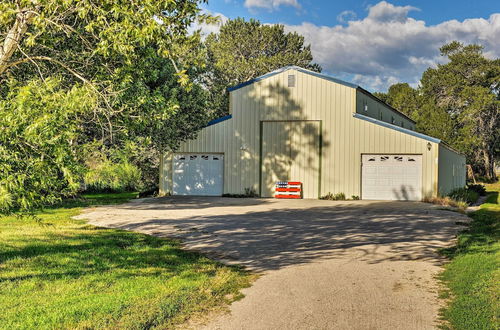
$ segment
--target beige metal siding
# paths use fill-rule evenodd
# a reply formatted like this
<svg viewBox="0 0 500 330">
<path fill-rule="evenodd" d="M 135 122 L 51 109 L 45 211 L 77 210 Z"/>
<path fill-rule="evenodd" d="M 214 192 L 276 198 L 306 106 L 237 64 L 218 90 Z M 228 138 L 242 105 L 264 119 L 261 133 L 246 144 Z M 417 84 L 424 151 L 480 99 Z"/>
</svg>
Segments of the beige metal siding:
<svg viewBox="0 0 500 330">
<path fill-rule="evenodd" d="M 275 184 L 278 181 L 300 181 L 303 185 L 303 198 L 318 198 L 319 180 L 319 170 L 320 130 L 320 122 L 316 121 L 272 121 L 270 122 L 263 122 L 262 127 L 262 186 L 261 195 L 264 197 L 270 197 L 274 196 Z"/>
<path fill-rule="evenodd" d="M 294 70 L 289 70 L 230 92 L 231 111 L 233 118 L 206 128 L 201 131 L 197 139 L 182 144 L 179 152 L 223 152 L 225 156 L 225 164 L 224 193 L 243 193 L 246 187 L 259 191 L 260 163 L 260 126 L 262 121 L 302 121 L 306 120 L 321 121 L 322 150 L 321 155 L 321 194 L 343 192 L 348 197 L 361 195 L 361 155 L 369 153 L 416 154 L 422 155 L 422 196 L 437 195 L 437 167 L 438 145 L 423 139 L 353 117 L 356 110 L 357 90 L 354 88 Z M 287 87 L 288 74 L 296 74 L 296 87 Z M 166 179 L 163 186 L 166 192 L 170 190 L 171 183 Z M 163 178 L 168 178 L 168 173 L 163 173 Z M 432 150 L 426 149 L 429 142 Z M 163 167 L 168 172 L 168 164 Z"/>
<path fill-rule="evenodd" d="M 352 118 L 360 122 L 359 128 L 352 143 L 359 145 L 361 154 L 407 154 L 422 155 L 422 196 L 425 197 L 435 196 L 437 181 L 437 168 L 438 144 L 401 132 L 358 119 Z M 359 177 L 355 176 L 350 178 L 354 185 L 360 184 Z M 352 167 L 360 168 L 360 157 L 356 157 L 357 161 L 353 162 Z M 371 143 L 370 139 L 374 139 L 374 143 Z M 427 150 L 430 143 L 431 149 Z"/>
<path fill-rule="evenodd" d="M 439 145 L 439 167 L 438 178 L 439 194 L 444 197 L 454 189 L 464 187 L 466 183 L 466 161 L 465 157 L 441 144 Z"/>
<path fill-rule="evenodd" d="M 364 93 L 358 90 L 356 93 L 356 112 L 363 115 L 379 120 L 396 125 L 397 126 L 413 130 L 415 129 L 415 124 L 404 116 L 397 112 L 392 109 L 383 103 Z M 395 123 L 392 123 L 392 119 L 394 119 Z M 365 105 L 367 106 L 365 109 Z"/>
<path fill-rule="evenodd" d="M 291 143 L 289 136 L 291 122 L 264 122 L 262 126 L 262 142 L 262 187 L 260 192 L 262 197 L 270 197 L 274 196 L 274 184 L 278 181 L 290 181 L 290 169 L 292 164 Z"/>
</svg>

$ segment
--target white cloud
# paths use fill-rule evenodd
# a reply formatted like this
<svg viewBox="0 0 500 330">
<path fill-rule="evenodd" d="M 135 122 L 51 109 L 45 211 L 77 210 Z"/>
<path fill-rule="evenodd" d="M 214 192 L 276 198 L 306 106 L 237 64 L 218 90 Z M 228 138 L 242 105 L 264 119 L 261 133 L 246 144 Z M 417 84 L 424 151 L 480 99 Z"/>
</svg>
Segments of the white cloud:
<svg viewBox="0 0 500 330">
<path fill-rule="evenodd" d="M 252 9 L 258 8 L 262 8 L 270 10 L 270 11 L 278 9 L 281 6 L 291 6 L 296 8 L 300 8 L 301 7 L 297 0 L 245 0 L 244 5 L 246 7 Z"/>
<path fill-rule="evenodd" d="M 394 6 L 393 4 L 383 1 L 373 6 L 369 6 L 368 9 L 369 13 L 368 18 L 369 18 L 375 21 L 384 22 L 404 22 L 407 18 L 409 11 L 419 11 L 419 9 L 415 7 L 409 6 Z"/>
<path fill-rule="evenodd" d="M 219 32 L 220 28 L 223 24 L 229 20 L 230 19 L 221 13 L 216 13 L 205 10 L 203 11 L 204 14 L 208 14 L 214 17 L 218 18 L 218 22 L 213 24 L 202 23 L 196 22 L 191 25 L 189 29 L 189 33 L 193 33 L 194 31 L 201 30 L 201 35 L 204 37 L 211 33 L 215 33 Z"/>
<path fill-rule="evenodd" d="M 439 55 L 439 48 L 444 44 L 453 40 L 457 40 L 467 43 L 478 43 L 484 46 L 486 55 L 492 57 L 500 57 L 500 13 L 491 15 L 488 19 L 478 18 L 461 21 L 454 20 L 446 21 L 436 25 L 426 25 L 425 21 L 413 19 L 407 15 L 417 8 L 409 6 L 396 6 L 383 1 L 368 8 L 368 14 L 365 18 L 356 20 L 350 19 L 345 26 L 318 26 L 307 22 L 293 26 L 286 26 L 287 31 L 295 31 L 303 35 L 311 45 L 315 61 L 324 67 L 324 71 L 344 77 L 351 76 L 353 81 L 375 90 L 384 90 L 392 83 L 402 81 L 415 85 L 425 69 L 443 60 Z"/>
<path fill-rule="evenodd" d="M 345 23 L 351 20 L 353 20 L 357 18 L 357 16 L 355 12 L 350 10 L 346 10 L 342 12 L 337 16 L 337 21 L 342 22 L 340 23 Z"/>
</svg>

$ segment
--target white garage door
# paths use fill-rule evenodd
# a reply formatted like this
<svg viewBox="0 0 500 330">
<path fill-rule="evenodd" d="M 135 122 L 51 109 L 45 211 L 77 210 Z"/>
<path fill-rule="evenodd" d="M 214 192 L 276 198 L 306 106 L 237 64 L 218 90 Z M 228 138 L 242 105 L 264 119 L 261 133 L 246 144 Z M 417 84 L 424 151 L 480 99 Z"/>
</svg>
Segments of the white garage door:
<svg viewBox="0 0 500 330">
<path fill-rule="evenodd" d="M 375 200 L 421 200 L 422 196 L 422 156 L 418 155 L 362 155 L 362 199 Z"/>
<path fill-rule="evenodd" d="M 223 192 L 223 154 L 175 154 L 173 161 L 173 195 L 221 196 Z"/>
</svg>

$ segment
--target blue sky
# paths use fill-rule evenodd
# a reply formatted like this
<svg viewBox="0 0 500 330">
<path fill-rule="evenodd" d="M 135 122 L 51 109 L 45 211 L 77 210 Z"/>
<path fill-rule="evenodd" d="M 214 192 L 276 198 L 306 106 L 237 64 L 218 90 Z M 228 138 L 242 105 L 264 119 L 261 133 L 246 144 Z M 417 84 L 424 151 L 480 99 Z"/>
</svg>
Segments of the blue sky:
<svg viewBox="0 0 500 330">
<path fill-rule="evenodd" d="M 439 54 L 438 48 L 443 44 L 452 40 L 457 40 L 467 43 L 478 43 L 483 44 L 487 57 L 500 57 L 500 0 L 466 0 L 376 1 L 276 0 L 209 0 L 209 4 L 203 6 L 206 10 L 224 20 L 238 17 L 255 18 L 266 24 L 284 24 L 287 31 L 294 31 L 304 35 L 306 42 L 311 45 L 315 61 L 323 66 L 323 72 L 361 85 L 373 91 L 384 91 L 392 84 L 398 82 L 407 82 L 416 86 L 423 71 L 427 68 L 443 61 Z M 217 30 L 218 26 L 199 26 L 207 33 Z"/>
</svg>

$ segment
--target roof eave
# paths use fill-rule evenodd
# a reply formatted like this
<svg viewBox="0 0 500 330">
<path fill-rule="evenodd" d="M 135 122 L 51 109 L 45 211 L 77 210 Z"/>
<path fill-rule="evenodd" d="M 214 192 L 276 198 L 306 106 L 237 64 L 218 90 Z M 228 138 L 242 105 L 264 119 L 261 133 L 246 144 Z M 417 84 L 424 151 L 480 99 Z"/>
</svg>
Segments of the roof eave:
<svg viewBox="0 0 500 330">
<path fill-rule="evenodd" d="M 365 116 L 358 113 L 353 113 L 353 117 L 370 122 L 377 125 L 381 126 L 401 132 L 410 135 L 438 144 L 442 142 L 441 140 L 412 130 L 401 127 L 382 121 L 375 119 L 371 117 Z"/>
<path fill-rule="evenodd" d="M 204 127 L 208 127 L 230 119 L 232 119 L 232 115 L 225 115 L 227 116 L 220 117 L 212 120 L 208 122 L 206 126 Z"/>
</svg>

